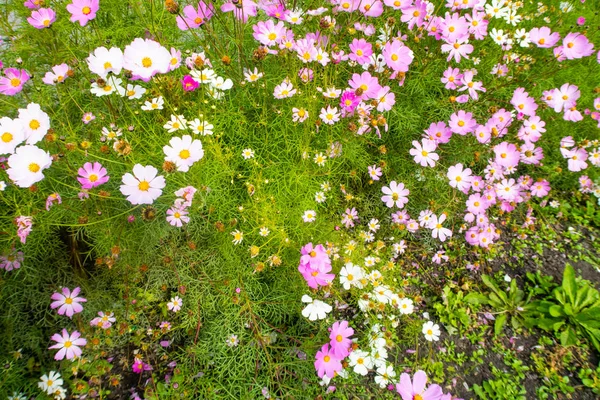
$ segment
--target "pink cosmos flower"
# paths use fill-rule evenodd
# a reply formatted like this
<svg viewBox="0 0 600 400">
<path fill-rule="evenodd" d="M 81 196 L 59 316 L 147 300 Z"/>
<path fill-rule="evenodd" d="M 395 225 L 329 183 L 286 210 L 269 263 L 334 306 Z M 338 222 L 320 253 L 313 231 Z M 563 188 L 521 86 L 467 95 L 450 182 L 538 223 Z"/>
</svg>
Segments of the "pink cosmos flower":
<svg viewBox="0 0 600 400">
<path fill-rule="evenodd" d="M 428 139 L 433 140 L 437 143 L 448 143 L 452 135 L 452 131 L 448 127 L 444 121 L 436 122 L 430 124 L 429 128 L 424 131 Z"/>
<path fill-rule="evenodd" d="M 250 0 L 245 0 L 241 1 L 237 0 L 235 2 L 232 0 L 226 2 L 220 8 L 222 12 L 229 12 L 233 11 L 234 15 L 238 20 L 242 20 L 243 22 L 247 22 L 249 16 L 257 16 L 257 5 L 254 1 Z M 241 7 L 239 6 L 241 2 Z"/>
<path fill-rule="evenodd" d="M 27 0 L 24 2 L 24 6 L 28 8 L 33 10 L 38 9 L 41 7 L 41 0 Z"/>
<path fill-rule="evenodd" d="M 431 140 L 426 139 L 422 139 L 422 144 L 417 141 L 413 141 L 412 144 L 414 147 L 408 152 L 414 157 L 414 161 L 424 167 L 428 166 L 430 167 L 434 167 L 438 159 L 439 161 L 439 155 L 433 152 L 436 150 L 437 146 L 436 142 Z"/>
<path fill-rule="evenodd" d="M 511 202 L 515 200 L 520 194 L 520 190 L 519 185 L 517 185 L 514 179 L 505 179 L 495 185 L 496 195 L 501 199 L 507 202 Z"/>
<path fill-rule="evenodd" d="M 52 9 L 48 8 L 41 8 L 32 12 L 31 16 L 27 20 L 32 26 L 38 29 L 41 29 L 50 27 L 52 23 L 56 20 L 56 13 Z"/>
<path fill-rule="evenodd" d="M 4 70 L 4 77 L 0 77 L 0 93 L 3 94 L 12 96 L 22 91 L 24 84 L 31 78 L 26 71 L 13 68 L 8 68 Z"/>
<path fill-rule="evenodd" d="M 62 329 L 62 334 L 54 334 L 50 339 L 58 343 L 48 348 L 51 349 L 60 349 L 55 356 L 55 360 L 61 360 L 65 358 L 69 360 L 79 357 L 82 353 L 80 346 L 85 346 L 87 343 L 86 339 L 80 338 L 81 334 L 77 331 L 75 331 L 70 335 L 66 329 Z"/>
<path fill-rule="evenodd" d="M 540 181 L 534 183 L 531 187 L 531 194 L 532 196 L 541 197 L 539 198 L 546 196 L 550 191 L 550 185 L 548 181 L 544 180 L 540 180 Z"/>
<path fill-rule="evenodd" d="M 375 97 L 377 101 L 377 105 L 376 109 L 380 112 L 383 112 L 391 110 L 396 101 L 395 98 L 395 94 L 391 90 L 389 86 L 385 86 L 380 88 Z"/>
<path fill-rule="evenodd" d="M 190 5 L 183 7 L 183 17 L 179 15 L 176 19 L 178 28 L 185 31 L 191 28 L 197 28 L 204 24 L 211 19 L 214 13 L 214 8 L 212 4 L 208 5 L 201 0 L 198 4 L 198 8 L 196 9 Z"/>
<path fill-rule="evenodd" d="M 310 242 L 301 248 L 301 252 L 300 265 L 310 265 L 311 268 L 316 269 L 326 266 L 331 264 L 330 258 L 322 244 L 319 244 L 315 246 Z"/>
<path fill-rule="evenodd" d="M 453 113 L 450 118 L 449 124 L 448 124 L 452 132 L 462 135 L 473 132 L 477 125 L 477 121 L 473 117 L 472 113 L 461 110 L 460 109 L 457 113 Z"/>
<path fill-rule="evenodd" d="M 551 96 L 553 98 L 547 102 L 548 105 L 553 107 L 555 112 L 560 112 L 574 107 L 581 94 L 579 89 L 576 85 L 572 85 L 568 83 L 564 83 L 560 88 L 554 89 Z"/>
<path fill-rule="evenodd" d="M 176 207 L 172 207 L 167 210 L 167 215 L 166 219 L 170 225 L 178 227 L 182 227 L 184 223 L 188 224 L 190 219 L 188 215 L 188 211 L 184 209 Z"/>
<path fill-rule="evenodd" d="M 353 207 L 352 209 L 348 208 L 345 211 L 342 218 L 342 224 L 347 228 L 355 227 L 353 226 L 355 225 L 354 221 L 358 220 L 358 214 L 357 210 Z"/>
<path fill-rule="evenodd" d="M 58 65 L 52 67 L 52 71 L 48 71 L 42 79 L 43 83 L 50 85 L 54 85 L 58 83 L 62 83 L 68 76 L 69 66 L 65 63 Z"/>
<path fill-rule="evenodd" d="M 322 346 L 321 350 L 316 353 L 314 366 L 320 379 L 324 377 L 322 376 L 327 376 L 329 379 L 334 378 L 336 373 L 342 370 L 341 360 L 334 355 L 329 346 L 329 343 Z"/>
<path fill-rule="evenodd" d="M 106 314 L 102 311 L 98 311 L 98 317 L 96 317 L 90 321 L 90 325 L 94 327 L 100 327 L 105 330 L 110 328 L 115 321 L 116 323 L 116 318 L 114 318 L 114 313 Z"/>
<path fill-rule="evenodd" d="M 495 158 L 495 162 L 500 165 L 506 168 L 513 167 L 517 166 L 520 160 L 520 154 L 517 148 L 514 144 L 506 142 L 502 142 L 494 147 Z"/>
<path fill-rule="evenodd" d="M 355 37 L 349 46 L 351 52 L 348 56 L 350 60 L 354 61 L 361 65 L 369 61 L 370 56 L 373 54 L 372 45 L 364 39 L 356 39 Z"/>
<path fill-rule="evenodd" d="M 83 167 L 78 170 L 79 175 L 77 179 L 82 186 L 83 189 L 91 189 L 107 182 L 110 178 L 107 174 L 107 170 L 98 162 L 90 163 L 92 162 L 86 162 Z"/>
<path fill-rule="evenodd" d="M 488 206 L 487 203 L 482 196 L 478 193 L 473 193 L 475 194 L 470 195 L 467 201 L 466 200 L 467 211 L 476 215 L 480 214 L 484 214 Z"/>
<path fill-rule="evenodd" d="M 550 48 L 554 46 L 560 39 L 560 34 L 557 32 L 551 32 L 551 29 L 547 27 L 543 27 L 539 28 L 533 28 L 529 33 L 529 40 L 537 46 L 541 48 Z"/>
<path fill-rule="evenodd" d="M 374 166 L 368 166 L 368 173 L 372 180 L 374 181 L 378 181 L 382 175 L 382 173 L 381 168 L 376 165 L 372 165 Z"/>
<path fill-rule="evenodd" d="M 474 47 L 468 43 L 468 39 L 462 38 L 463 39 L 458 39 L 452 42 L 447 42 L 441 46 L 442 53 L 449 53 L 447 59 L 448 63 L 452 58 L 459 64 L 462 58 L 469 59 L 469 54 L 473 53 Z"/>
<path fill-rule="evenodd" d="M 72 0 L 72 3 L 67 5 L 66 8 L 71 14 L 70 21 L 73 22 L 79 22 L 80 26 L 85 26 L 88 22 L 92 20 L 96 17 L 96 13 L 99 9 L 99 0 Z"/>
<path fill-rule="evenodd" d="M 449 167 L 447 173 L 447 178 L 448 176 L 450 186 L 455 188 L 461 191 L 466 193 L 469 189 L 471 185 L 472 180 L 471 176 L 473 171 L 469 168 L 464 168 L 461 162 L 457 164 Z"/>
<path fill-rule="evenodd" d="M 192 186 L 187 186 L 176 191 L 174 194 L 179 197 L 175 202 L 175 205 L 181 207 L 186 208 L 191 206 L 193 198 L 198 189 Z"/>
<path fill-rule="evenodd" d="M 443 76 L 440 81 L 445 84 L 445 88 L 451 90 L 455 90 L 462 85 L 462 80 L 463 74 L 461 74 L 459 69 L 450 67 L 444 71 Z"/>
<path fill-rule="evenodd" d="M 32 230 L 33 219 L 29 216 L 20 216 L 15 219 L 17 226 L 17 235 L 19 236 L 21 243 L 26 244 L 26 239 Z"/>
<path fill-rule="evenodd" d="M 314 268 L 309 264 L 300 264 L 298 269 L 307 283 L 308 286 L 314 289 L 318 289 L 319 286 L 326 286 L 330 284 L 334 279 L 336 275 L 328 273 L 332 268 L 330 264 Z"/>
<path fill-rule="evenodd" d="M 19 269 L 24 259 L 23 252 L 17 251 L 13 248 L 9 254 L 5 256 L 5 255 L 0 256 L 0 270 L 4 268 L 7 272 L 15 269 Z"/>
<path fill-rule="evenodd" d="M 529 96 L 529 95 L 524 88 L 520 87 L 514 90 L 513 96 L 510 103 L 514 106 L 516 111 L 520 113 L 531 117 L 535 116 L 535 112 L 539 106 L 535 102 L 534 98 Z"/>
<path fill-rule="evenodd" d="M 414 374 L 412 383 L 410 376 L 406 373 L 401 374 L 400 378 L 400 382 L 396 384 L 396 390 L 400 395 L 403 400 L 413 400 L 417 399 L 428 400 L 441 400 L 443 393 L 442 388 L 436 384 L 431 385 L 427 388 L 427 376 L 425 372 L 420 370 Z"/>
<path fill-rule="evenodd" d="M 58 204 L 62 204 L 62 200 L 61 196 L 57 193 L 52 193 L 47 197 L 45 206 L 47 211 L 56 203 Z"/>
<path fill-rule="evenodd" d="M 181 309 L 183 301 L 182 300 L 179 296 L 174 296 L 176 297 L 171 298 L 170 302 L 167 303 L 167 308 L 172 311 L 176 313 L 177 312 Z"/>
<path fill-rule="evenodd" d="M 391 181 L 389 187 L 385 186 L 381 189 L 384 195 L 381 199 L 389 209 L 395 206 L 401 209 L 408 201 L 409 190 L 405 188 L 403 183 L 396 183 L 395 181 Z"/>
<path fill-rule="evenodd" d="M 409 3 L 406 7 L 401 9 L 402 13 L 401 20 L 403 22 L 408 23 L 408 29 L 412 30 L 415 25 L 418 27 L 423 27 L 425 19 L 427 15 L 427 7 L 428 1 L 416 0 L 414 4 Z"/>
<path fill-rule="evenodd" d="M 529 164 L 538 165 L 543 158 L 544 157 L 543 153 L 543 149 L 541 147 L 537 147 L 532 143 L 526 143 L 521 146 L 520 150 L 520 154 L 521 161 L 525 164 Z"/>
<path fill-rule="evenodd" d="M 590 42 L 586 36 L 580 33 L 569 33 L 563 40 L 562 52 L 566 59 L 577 59 L 588 56 L 592 55 L 594 52 L 594 45 Z"/>
<path fill-rule="evenodd" d="M 88 301 L 82 297 L 77 297 L 81 289 L 78 287 L 74 288 L 72 292 L 68 287 L 64 287 L 61 289 L 61 293 L 57 292 L 53 293 L 51 299 L 56 301 L 51 303 L 50 307 L 53 309 L 58 308 L 58 315 L 65 315 L 70 318 L 76 313 L 83 311 L 83 307 L 80 303 Z"/>
<path fill-rule="evenodd" d="M 413 52 L 402 42 L 396 39 L 385 44 L 382 53 L 387 66 L 395 72 L 407 72 L 414 58 Z"/>
<path fill-rule="evenodd" d="M 459 39 L 468 39 L 469 35 L 469 25 L 466 19 L 458 13 L 454 13 L 452 14 L 446 13 L 445 18 L 441 19 L 440 23 L 442 39 L 447 42 L 453 42 Z"/>
<path fill-rule="evenodd" d="M 568 159 L 568 167 L 569 171 L 576 172 L 586 169 L 588 165 L 587 165 L 586 161 L 588 158 L 588 154 L 585 149 L 581 148 L 576 148 L 572 150 L 560 149 L 564 157 Z"/>
<path fill-rule="evenodd" d="M 343 359 L 348 356 L 350 348 L 352 344 L 352 339 L 349 338 L 354 334 L 354 329 L 348 326 L 348 321 L 344 320 L 342 321 L 337 321 L 332 325 L 330 333 L 330 339 L 331 351 L 336 358 Z"/>
<path fill-rule="evenodd" d="M 465 18 L 469 24 L 469 34 L 473 34 L 476 40 L 483 40 L 487 36 L 488 30 L 487 30 L 489 22 L 486 18 L 486 12 L 478 12 L 474 10 L 471 15 L 469 14 L 465 14 Z"/>
<path fill-rule="evenodd" d="M 359 97 L 351 90 L 346 90 L 342 95 L 340 99 L 340 106 L 344 112 L 348 113 L 352 113 L 361 101 Z"/>
<path fill-rule="evenodd" d="M 199 84 L 194 78 L 189 75 L 185 75 L 181 81 L 182 86 L 184 91 L 193 91 L 197 89 L 199 85 Z"/>
<path fill-rule="evenodd" d="M 149 364 L 145 363 L 140 359 L 136 357 L 132 366 L 132 371 L 135 373 L 140 374 L 144 371 L 148 371 L 152 370 L 152 368 Z"/>
<path fill-rule="evenodd" d="M 486 92 L 486 88 L 483 87 L 483 83 L 479 81 L 475 82 L 473 80 L 475 73 L 471 70 L 465 72 L 463 76 L 462 81 L 463 86 L 458 89 L 458 91 L 468 91 L 470 97 L 474 100 L 478 100 L 478 92 Z"/>
<path fill-rule="evenodd" d="M 381 87 L 378 81 L 377 77 L 372 76 L 367 70 L 360 75 L 356 73 L 352 75 L 352 77 L 348 84 L 355 92 L 361 99 L 374 99 L 377 93 Z M 359 95 L 356 91 L 363 92 Z"/>
<path fill-rule="evenodd" d="M 258 41 L 265 46 L 272 46 L 278 43 L 281 39 L 285 38 L 286 30 L 285 26 L 283 21 L 279 21 L 276 25 L 271 19 L 266 21 L 261 21 L 256 24 L 252 27 L 254 32 L 253 35 L 254 39 Z"/>
</svg>

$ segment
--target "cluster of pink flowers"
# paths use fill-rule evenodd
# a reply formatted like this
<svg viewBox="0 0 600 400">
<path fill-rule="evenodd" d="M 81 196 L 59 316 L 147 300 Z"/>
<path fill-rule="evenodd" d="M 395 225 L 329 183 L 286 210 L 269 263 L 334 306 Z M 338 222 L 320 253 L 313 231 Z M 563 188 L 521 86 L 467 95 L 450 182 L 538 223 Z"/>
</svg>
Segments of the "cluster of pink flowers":
<svg viewBox="0 0 600 400">
<path fill-rule="evenodd" d="M 100 327 L 105 330 L 111 328 L 112 324 L 116 322 L 116 318 L 114 317 L 114 313 L 111 312 L 110 314 L 104 313 L 103 311 L 99 311 L 98 313 L 98 317 L 93 318 L 90 322 L 90 325 L 94 327 Z"/>
<path fill-rule="evenodd" d="M 336 276 L 333 274 L 329 273 L 332 269 L 330 258 L 323 245 L 319 244 L 315 246 L 311 243 L 309 243 L 302 247 L 300 262 L 298 269 L 306 281 L 309 287 L 316 289 L 320 286 L 326 286 L 330 284 Z"/>
<path fill-rule="evenodd" d="M 29 216 L 20 216 L 16 218 L 17 230 L 17 234 L 22 244 L 26 244 L 26 239 L 32 231 L 33 218 Z"/>
<path fill-rule="evenodd" d="M 79 357 L 82 353 L 81 346 L 85 346 L 87 343 L 86 339 L 80 337 L 81 335 L 78 331 L 74 331 L 70 335 L 67 330 L 63 328 L 62 333 L 54 334 L 50 339 L 58 343 L 49 347 L 49 349 L 57 349 L 59 350 L 55 356 L 55 360 L 61 360 L 65 358 L 70 360 Z M 74 288 L 72 292 L 68 287 L 63 287 L 60 292 L 53 293 L 51 297 L 53 301 L 50 306 L 53 309 L 58 308 L 57 313 L 72 318 L 74 314 L 82 312 L 84 307 L 80 304 L 87 301 L 84 297 L 78 297 L 80 291 L 79 287 Z"/>
<path fill-rule="evenodd" d="M 176 191 L 175 194 L 178 198 L 175 201 L 173 206 L 167 211 L 167 215 L 166 219 L 172 226 L 181 227 L 185 224 L 189 223 L 190 217 L 189 219 L 187 208 L 189 208 L 192 204 L 193 197 L 197 190 L 197 189 L 191 186 L 187 186 Z"/>
<path fill-rule="evenodd" d="M 330 342 L 323 345 L 321 349 L 316 353 L 314 365 L 318 375 L 321 379 L 325 376 L 330 379 L 335 377 L 342 369 L 342 362 L 350 353 L 352 346 L 352 339 L 350 338 L 354 333 L 354 329 L 348 326 L 348 321 L 336 321 L 330 328 Z"/>
</svg>

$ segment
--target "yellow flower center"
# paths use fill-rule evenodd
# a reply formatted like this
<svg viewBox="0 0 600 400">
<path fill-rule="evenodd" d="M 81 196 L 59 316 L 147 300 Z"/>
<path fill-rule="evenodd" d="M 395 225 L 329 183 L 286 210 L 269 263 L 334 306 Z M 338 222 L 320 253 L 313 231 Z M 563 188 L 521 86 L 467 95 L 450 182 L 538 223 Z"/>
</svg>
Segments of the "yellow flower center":
<svg viewBox="0 0 600 400">
<path fill-rule="evenodd" d="M 3 133 L 1 137 L 0 137 L 3 142 L 7 143 L 13 140 L 13 135 L 11 133 L 7 132 Z"/>
<path fill-rule="evenodd" d="M 103 65 L 104 69 L 108 69 L 112 68 L 112 64 L 109 62 L 105 62 Z"/>
<path fill-rule="evenodd" d="M 105 85 L 103 89 L 105 92 L 109 92 L 112 91 L 112 87 L 109 85 Z"/>
<path fill-rule="evenodd" d="M 84 15 L 88 15 L 92 12 L 91 11 L 90 7 L 84 6 L 86 7 L 83 7 L 82 12 Z"/>
<path fill-rule="evenodd" d="M 94 181 L 95 183 L 98 179 L 98 176 L 95 174 L 91 174 L 88 176 L 88 180 L 93 183 Z"/>
<path fill-rule="evenodd" d="M 68 296 L 65 300 L 65 304 L 69 304 L 69 305 L 73 303 L 73 299 L 69 297 Z"/>
<path fill-rule="evenodd" d="M 397 56 L 399 55 L 393 54 L 391 56 L 391 60 L 393 61 L 397 61 L 399 57 Z"/>
<path fill-rule="evenodd" d="M 434 332 L 430 329 L 427 330 L 427 335 L 432 335 L 433 333 Z"/>
<path fill-rule="evenodd" d="M 36 173 L 40 170 L 40 166 L 38 164 L 34 163 L 30 163 L 28 168 L 30 172 Z"/>
<path fill-rule="evenodd" d="M 348 280 L 351 281 L 355 278 L 353 276 L 352 274 L 348 274 L 347 277 Z"/>
<path fill-rule="evenodd" d="M 70 348 L 72 346 L 72 342 L 71 341 L 67 341 L 64 343 L 64 347 L 66 348 Z"/>
<path fill-rule="evenodd" d="M 32 130 L 35 130 L 39 128 L 41 124 L 36 120 L 34 119 L 30 121 L 29 126 Z"/>
<path fill-rule="evenodd" d="M 343 336 L 341 335 L 337 335 L 336 337 L 336 341 L 338 342 L 342 342 L 343 340 Z"/>
<path fill-rule="evenodd" d="M 419 394 L 415 394 L 413 397 L 413 400 L 423 400 L 423 397 L 420 395 Z"/>
<path fill-rule="evenodd" d="M 190 153 L 189 150 L 185 149 L 180 151 L 179 156 L 182 159 L 186 159 L 190 157 Z"/>
<path fill-rule="evenodd" d="M 276 39 L 277 37 L 276 33 L 270 33 L 268 36 L 269 40 L 271 40 L 271 41 Z"/>
<path fill-rule="evenodd" d="M 567 44 L 567 47 L 570 48 L 574 47 L 574 43 L 571 42 Z"/>
<path fill-rule="evenodd" d="M 142 60 L 142 66 L 146 68 L 148 68 L 152 66 L 152 62 L 151 58 L 147 57 L 144 57 Z"/>
<path fill-rule="evenodd" d="M 130 97 L 134 95 L 135 95 L 135 91 L 131 90 L 127 91 L 127 96 Z"/>
<path fill-rule="evenodd" d="M 16 87 L 20 86 L 21 82 L 22 81 L 18 78 L 12 78 L 10 81 L 11 86 Z"/>
<path fill-rule="evenodd" d="M 392 199 L 395 201 L 397 201 L 399 197 L 400 196 L 396 193 L 393 193 L 392 195 Z"/>
<path fill-rule="evenodd" d="M 331 358 L 330 359 L 330 355 L 329 357 L 328 355 L 324 357 L 323 360 L 325 362 L 329 362 Z"/>
<path fill-rule="evenodd" d="M 465 124 L 465 122 L 461 120 L 461 121 L 458 122 L 458 126 L 463 127 Z"/>
<path fill-rule="evenodd" d="M 420 13 L 418 10 L 416 10 L 413 12 L 413 16 L 415 17 L 419 17 Z"/>
<path fill-rule="evenodd" d="M 429 153 L 423 150 L 422 153 L 421 151 L 422 156 L 426 157 L 428 154 Z"/>
<path fill-rule="evenodd" d="M 149 183 L 147 181 L 143 180 L 138 185 L 138 189 L 142 191 L 148 191 L 150 187 Z"/>
<path fill-rule="evenodd" d="M 455 27 L 453 26 L 452 25 L 449 29 L 449 32 L 454 32 L 455 31 Z"/>
<path fill-rule="evenodd" d="M 175 212 L 173 216 L 174 216 L 174 218 L 178 219 L 182 216 L 181 215 L 179 212 Z"/>
<path fill-rule="evenodd" d="M 47 27 L 50 25 L 50 21 L 51 20 L 47 19 L 43 21 L 43 24 L 46 28 Z"/>
<path fill-rule="evenodd" d="M 362 56 L 363 55 L 363 51 L 360 49 L 359 48 L 356 52 L 356 53 L 358 56 Z"/>
<path fill-rule="evenodd" d="M 203 21 L 204 20 L 200 17 L 196 17 L 194 21 L 196 25 L 197 24 L 201 24 Z"/>
</svg>

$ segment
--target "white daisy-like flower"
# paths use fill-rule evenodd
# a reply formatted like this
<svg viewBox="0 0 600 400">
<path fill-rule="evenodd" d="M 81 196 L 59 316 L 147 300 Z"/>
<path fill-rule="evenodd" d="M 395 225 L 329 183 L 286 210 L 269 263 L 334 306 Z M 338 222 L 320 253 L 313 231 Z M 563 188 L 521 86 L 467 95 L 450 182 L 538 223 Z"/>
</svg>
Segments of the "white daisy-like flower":
<svg viewBox="0 0 600 400">
<path fill-rule="evenodd" d="M 325 202 L 327 198 L 326 197 L 324 193 L 320 191 L 315 194 L 315 200 L 317 203 L 321 203 Z"/>
<path fill-rule="evenodd" d="M 126 96 L 130 99 L 139 99 L 146 93 L 146 89 L 141 86 L 137 85 L 127 84 L 125 95 Z"/>
<path fill-rule="evenodd" d="M 435 324 L 431 321 L 426 321 L 423 325 L 422 329 L 422 333 L 424 334 L 426 340 L 431 341 L 438 341 L 441 332 L 439 326 L 440 325 Z"/>
<path fill-rule="evenodd" d="M 19 119 L 13 119 L 6 117 L 2 117 L 0 120 L 0 154 L 12 154 L 17 146 L 21 144 L 25 139 L 24 129 Z"/>
<path fill-rule="evenodd" d="M 52 394 L 55 390 L 63 385 L 63 380 L 59 372 L 51 371 L 47 374 L 45 374 L 40 378 L 40 382 L 38 382 L 38 387 L 44 391 L 48 394 Z"/>
<path fill-rule="evenodd" d="M 104 47 L 100 47 L 95 49 L 86 60 L 90 71 L 98 75 L 105 80 L 109 72 L 117 75 L 121 72 L 123 64 L 123 52 L 118 48 L 114 47 L 109 50 Z"/>
<path fill-rule="evenodd" d="M 265 237 L 269 235 L 270 234 L 270 230 L 266 227 L 261 227 L 259 233 L 260 236 Z"/>
<path fill-rule="evenodd" d="M 187 122 L 184 116 L 182 115 L 174 116 L 176 115 L 171 115 L 170 120 L 162 127 L 165 128 L 170 133 L 172 133 L 178 130 L 186 130 L 187 128 Z"/>
<path fill-rule="evenodd" d="M 123 185 L 120 186 L 120 190 L 123 195 L 127 196 L 127 200 L 134 204 L 151 204 L 162 194 L 162 190 L 166 185 L 164 177 L 157 175 L 158 171 L 154 166 L 143 166 L 137 163 L 133 168 L 133 175 L 127 172 L 122 178 Z"/>
<path fill-rule="evenodd" d="M 308 303 L 302 311 L 302 315 L 312 321 L 314 321 L 326 318 L 328 313 L 332 312 L 332 307 L 326 303 L 317 299 L 313 300 L 309 295 L 303 295 L 301 299 L 302 303 Z"/>
<path fill-rule="evenodd" d="M 122 96 L 125 96 L 126 91 L 122 85 L 122 79 L 111 76 L 106 79 L 106 80 L 103 86 L 101 86 L 96 82 L 92 83 L 90 91 L 93 95 L 94 94 L 99 97 L 112 94 L 116 92 L 117 93 Z"/>
<path fill-rule="evenodd" d="M 264 76 L 263 72 L 259 72 L 257 68 L 255 66 L 254 70 L 244 69 L 244 76 L 246 81 L 251 83 L 256 81 Z"/>
<path fill-rule="evenodd" d="M 123 55 L 123 68 L 132 72 L 133 76 L 141 79 L 147 82 L 153 76 L 158 73 L 165 73 L 169 71 L 171 56 L 169 51 L 157 42 L 149 39 L 136 38 L 132 43 L 125 47 Z"/>
<path fill-rule="evenodd" d="M 26 188 L 44 179 L 43 170 L 49 167 L 52 163 L 52 159 L 49 153 L 32 145 L 19 146 L 14 153 L 8 159 L 8 168 L 7 172 L 10 179 L 19 187 Z"/>
<path fill-rule="evenodd" d="M 414 310 L 414 304 L 412 300 L 407 298 L 403 298 L 399 300 L 398 307 L 401 314 L 412 314 Z"/>
<path fill-rule="evenodd" d="M 50 118 L 43 110 L 42 112 L 40 105 L 33 103 L 29 103 L 25 109 L 19 109 L 19 115 L 18 119 L 23 127 L 26 143 L 31 145 L 37 143 L 43 139 L 50 127 Z"/>
<path fill-rule="evenodd" d="M 242 151 L 242 155 L 245 160 L 250 159 L 254 157 L 254 152 L 252 149 L 248 148 Z"/>
<path fill-rule="evenodd" d="M 369 353 L 362 350 L 358 349 L 351 352 L 349 356 L 349 366 L 353 368 L 354 372 L 360 375 L 365 376 L 368 374 L 369 370 L 373 368 L 373 359 Z"/>
<path fill-rule="evenodd" d="M 320 166 L 324 166 L 327 159 L 327 155 L 326 157 L 323 153 L 320 153 L 316 154 L 313 160 L 316 164 Z"/>
<path fill-rule="evenodd" d="M 193 70 L 190 72 L 190 76 L 196 81 L 200 84 L 204 84 L 213 85 L 214 81 L 217 77 L 216 73 L 211 69 L 204 69 L 200 70 Z"/>
<path fill-rule="evenodd" d="M 233 237 L 233 241 L 232 242 L 236 245 L 240 244 L 243 240 L 243 232 L 239 231 L 240 230 L 236 230 L 230 233 Z"/>
<path fill-rule="evenodd" d="M 181 172 L 187 172 L 194 163 L 203 158 L 204 153 L 201 141 L 199 140 L 193 140 L 190 135 L 185 135 L 180 138 L 178 137 L 174 137 L 169 141 L 169 145 L 164 146 L 163 150 L 166 156 L 164 160 L 173 162 L 177 166 L 177 170 Z"/>
<path fill-rule="evenodd" d="M 102 136 L 104 136 L 108 141 L 115 140 L 119 137 L 122 136 L 122 130 L 119 128 L 116 129 L 112 127 L 110 128 L 103 127 L 102 130 Z"/>
<path fill-rule="evenodd" d="M 188 124 L 190 128 L 194 134 L 207 135 L 212 135 L 213 133 L 214 125 L 210 124 L 208 121 L 201 119 L 197 118 L 192 121 L 189 121 Z"/>
<path fill-rule="evenodd" d="M 154 98 L 150 101 L 146 101 L 144 104 L 141 108 L 142 110 L 147 111 L 158 110 L 162 110 L 164 105 L 164 100 L 162 96 L 161 96 Z"/>
<path fill-rule="evenodd" d="M 316 212 L 313 210 L 309 210 L 305 211 L 302 217 L 304 222 L 314 222 L 316 218 Z"/>
<path fill-rule="evenodd" d="M 349 262 L 340 270 L 339 277 L 340 283 L 345 290 L 349 290 L 353 286 L 360 288 L 364 287 L 362 281 L 364 277 L 364 270 L 360 267 Z"/>
</svg>

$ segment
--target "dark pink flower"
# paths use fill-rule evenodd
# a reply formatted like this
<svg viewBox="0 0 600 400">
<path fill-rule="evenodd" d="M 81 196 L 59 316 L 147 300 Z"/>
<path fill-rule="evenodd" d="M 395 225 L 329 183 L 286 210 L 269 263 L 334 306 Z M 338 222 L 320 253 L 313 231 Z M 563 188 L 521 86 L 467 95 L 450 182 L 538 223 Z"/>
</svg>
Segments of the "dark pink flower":
<svg viewBox="0 0 600 400">
<path fill-rule="evenodd" d="M 329 343 L 322 346 L 321 350 L 316 353 L 314 366 L 317 371 L 318 376 L 321 378 L 326 375 L 329 378 L 334 378 L 336 373 L 342 370 L 341 360 L 337 358 L 329 348 Z"/>
<path fill-rule="evenodd" d="M 0 93 L 7 95 L 14 95 L 22 91 L 24 84 L 31 78 L 26 71 L 13 68 L 6 68 L 4 72 L 5 77 L 0 77 Z"/>
<path fill-rule="evenodd" d="M 199 85 L 199 83 L 189 75 L 185 75 L 183 79 L 181 80 L 182 86 L 184 91 L 193 91 L 197 89 Z"/>
<path fill-rule="evenodd" d="M 41 29 L 50 27 L 52 23 L 56 20 L 56 13 L 52 9 L 48 8 L 40 8 L 39 10 L 33 11 L 31 15 L 27 20 L 32 26 L 38 29 Z"/>
<path fill-rule="evenodd" d="M 98 162 L 90 163 L 92 162 L 86 162 L 78 171 L 79 175 L 77 179 L 81 184 L 83 189 L 90 189 L 98 186 L 107 182 L 110 178 L 107 174 L 107 170 Z"/>
<path fill-rule="evenodd" d="M 342 321 L 338 321 L 333 324 L 331 328 L 330 336 L 330 341 L 331 349 L 333 353 L 337 358 L 342 359 L 348 356 L 350 348 L 352 344 L 352 340 L 349 338 L 354 334 L 354 330 L 348 326 L 348 321 L 344 320 Z"/>
<path fill-rule="evenodd" d="M 79 22 L 80 26 L 85 26 L 88 22 L 92 20 L 96 17 L 96 13 L 99 9 L 99 0 L 72 0 L 72 3 L 67 5 L 66 9 L 72 14 L 70 20 L 72 22 Z"/>
</svg>

